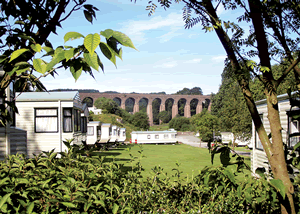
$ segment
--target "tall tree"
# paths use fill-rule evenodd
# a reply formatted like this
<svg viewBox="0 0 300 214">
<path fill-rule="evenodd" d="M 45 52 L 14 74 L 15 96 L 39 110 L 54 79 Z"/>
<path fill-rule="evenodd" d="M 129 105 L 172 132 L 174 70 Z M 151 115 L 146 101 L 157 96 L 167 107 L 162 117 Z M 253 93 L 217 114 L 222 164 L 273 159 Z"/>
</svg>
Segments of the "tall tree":
<svg viewBox="0 0 300 214">
<path fill-rule="evenodd" d="M 211 113 L 219 118 L 219 127 L 220 131 L 232 132 L 234 135 L 234 141 L 237 139 L 243 140 L 247 140 L 251 137 L 252 131 L 252 122 L 250 114 L 248 110 L 242 93 L 235 78 L 230 75 L 230 66 L 224 69 L 222 76 L 222 81 L 218 93 L 213 96 L 212 101 Z"/>
<path fill-rule="evenodd" d="M 282 129 L 280 121 L 277 96 L 279 86 L 289 73 L 293 73 L 295 77 L 295 88 L 300 89 L 300 69 L 297 65 L 300 60 L 298 56 L 292 54 L 299 51 L 300 19 L 300 14 L 299 1 L 286 1 L 276 0 L 272 1 L 260 0 L 220 0 L 216 1 L 210 0 L 182 0 L 185 4 L 183 12 L 183 18 L 185 22 L 185 27 L 190 28 L 200 22 L 206 31 L 214 31 L 219 39 L 227 55 L 233 73 L 236 77 L 255 126 L 255 129 L 259 136 L 268 159 L 274 176 L 285 188 L 286 197 L 280 199 L 282 213 L 296 213 L 293 198 L 294 188 L 289 177 L 283 148 Z M 269 139 L 258 113 L 252 91 L 250 89 L 249 84 L 251 75 L 255 76 L 262 82 L 264 95 L 267 102 L 268 116 L 271 131 L 272 139 Z M 243 15 L 228 21 L 222 21 L 216 10 L 222 5 L 227 10 L 234 10 L 238 8 L 243 11 Z M 271 66 L 271 60 L 283 59 L 281 62 L 285 67 L 281 74 L 278 78 L 274 76 L 274 72 Z M 149 15 L 153 14 L 157 6 L 151 0 L 147 9 L 150 10 Z M 172 1 L 158 0 L 159 4 L 166 8 L 170 7 Z M 248 26 L 243 28 L 238 25 L 236 21 Z M 245 29 L 251 29 L 245 34 Z M 178 3 L 181 0 L 173 0 Z"/>
</svg>

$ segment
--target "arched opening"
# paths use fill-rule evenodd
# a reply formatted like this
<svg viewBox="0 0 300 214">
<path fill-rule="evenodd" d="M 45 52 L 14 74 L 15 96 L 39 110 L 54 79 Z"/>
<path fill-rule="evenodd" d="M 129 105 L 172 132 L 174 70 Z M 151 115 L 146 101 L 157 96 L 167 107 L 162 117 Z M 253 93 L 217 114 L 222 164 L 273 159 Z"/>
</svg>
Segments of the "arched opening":
<svg viewBox="0 0 300 214">
<path fill-rule="evenodd" d="M 115 101 L 118 105 L 120 108 L 121 104 L 121 99 L 119 97 L 115 97 L 114 99 L 113 97 L 113 101 Z"/>
<path fill-rule="evenodd" d="M 162 122 L 167 123 L 172 119 L 172 108 L 174 103 L 174 99 L 172 98 L 168 98 L 165 102 L 165 110 L 167 113 L 167 118 Z"/>
<path fill-rule="evenodd" d="M 158 115 L 160 110 L 161 100 L 160 98 L 155 98 L 152 102 L 152 108 L 153 120 L 153 124 L 155 125 L 159 125 L 159 120 Z"/>
<path fill-rule="evenodd" d="M 206 100 L 202 102 L 202 109 L 208 109 L 210 103 L 210 99 L 204 99 Z"/>
<path fill-rule="evenodd" d="M 195 115 L 196 114 L 196 110 L 199 100 L 197 99 L 192 99 L 190 103 L 190 110 L 191 116 Z"/>
<path fill-rule="evenodd" d="M 186 99 L 185 98 L 181 98 L 178 102 L 178 113 L 180 116 L 184 116 L 184 110 L 186 103 Z"/>
<path fill-rule="evenodd" d="M 143 98 L 139 100 L 139 111 L 146 112 L 147 112 L 148 99 L 147 98 Z"/>
<path fill-rule="evenodd" d="M 134 110 L 135 99 L 130 97 L 127 99 L 126 98 L 125 105 L 125 110 L 130 113 L 133 114 Z"/>
<path fill-rule="evenodd" d="M 89 97 L 85 97 L 82 102 L 82 103 L 86 103 L 88 107 L 93 107 L 93 98 Z"/>
</svg>

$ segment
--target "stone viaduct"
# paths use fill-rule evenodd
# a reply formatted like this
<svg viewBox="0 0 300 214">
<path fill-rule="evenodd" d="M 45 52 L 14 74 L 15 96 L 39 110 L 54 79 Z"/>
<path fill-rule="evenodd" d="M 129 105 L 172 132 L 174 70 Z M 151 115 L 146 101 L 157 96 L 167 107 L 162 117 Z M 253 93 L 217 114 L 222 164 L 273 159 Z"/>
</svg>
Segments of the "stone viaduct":
<svg viewBox="0 0 300 214">
<path fill-rule="evenodd" d="M 197 100 L 198 102 L 196 109 L 196 114 L 201 113 L 203 104 L 208 103 L 208 111 L 211 108 L 210 95 L 178 95 L 156 94 L 152 94 L 130 93 L 79 93 L 80 97 L 82 101 L 86 98 L 90 98 L 93 104 L 97 98 L 103 97 L 115 100 L 119 100 L 121 108 L 125 110 L 125 103 L 127 99 L 132 99 L 134 102 L 133 113 L 134 113 L 139 111 L 139 101 L 142 99 L 146 99 L 148 104 L 147 105 L 147 114 L 149 118 L 150 125 L 153 125 L 152 103 L 155 99 L 159 99 L 161 102 L 159 111 L 165 111 L 165 102 L 169 99 L 173 100 L 172 113 L 172 119 L 178 114 L 178 103 L 181 98 L 187 101 L 184 108 L 184 116 L 188 118 L 191 117 L 191 111 L 190 104 L 192 100 Z"/>
</svg>

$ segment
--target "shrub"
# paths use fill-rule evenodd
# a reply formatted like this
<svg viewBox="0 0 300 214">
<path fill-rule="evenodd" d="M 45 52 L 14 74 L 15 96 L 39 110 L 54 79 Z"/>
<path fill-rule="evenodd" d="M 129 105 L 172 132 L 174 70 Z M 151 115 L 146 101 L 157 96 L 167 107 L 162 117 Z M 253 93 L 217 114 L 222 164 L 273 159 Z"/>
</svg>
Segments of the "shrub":
<svg viewBox="0 0 300 214">
<path fill-rule="evenodd" d="M 172 119 L 169 123 L 169 128 L 173 128 L 178 131 L 189 131 L 190 129 L 190 123 L 189 118 L 181 117 L 176 117 Z"/>
<path fill-rule="evenodd" d="M 68 152 L 56 153 L 54 151 L 46 152 L 31 159 L 27 159 L 21 155 L 12 155 L 4 162 L 0 162 L 0 208 L 2 213 L 141 213 L 145 212 L 152 213 L 280 213 L 277 190 L 264 179 L 255 179 L 251 177 L 247 177 L 241 182 L 236 181 L 234 173 L 223 167 L 205 167 L 193 180 L 188 180 L 182 176 L 179 163 L 174 169 L 175 181 L 171 182 L 169 177 L 165 176 L 162 168 L 156 166 L 152 170 L 152 176 L 142 180 L 141 174 L 142 168 L 139 160 L 135 165 L 132 161 L 138 157 L 131 157 L 131 168 L 125 167 L 114 162 L 106 162 L 105 158 L 101 158 L 96 154 L 100 151 L 91 150 L 87 151 L 76 145 L 71 146 L 67 141 Z"/>
</svg>

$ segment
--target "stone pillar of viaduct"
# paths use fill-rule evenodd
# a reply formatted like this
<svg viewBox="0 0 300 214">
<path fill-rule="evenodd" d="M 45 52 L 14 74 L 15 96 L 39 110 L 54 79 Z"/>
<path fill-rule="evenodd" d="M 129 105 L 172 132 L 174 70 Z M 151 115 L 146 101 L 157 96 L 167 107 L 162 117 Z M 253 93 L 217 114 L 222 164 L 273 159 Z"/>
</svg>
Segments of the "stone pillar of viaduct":
<svg viewBox="0 0 300 214">
<path fill-rule="evenodd" d="M 131 94 L 111 93 L 79 93 L 81 100 L 88 97 L 93 99 L 93 104 L 96 99 L 101 97 L 105 97 L 110 99 L 119 98 L 121 101 L 120 107 L 125 110 L 125 102 L 128 98 L 132 98 L 134 101 L 133 113 L 138 112 L 139 110 L 139 101 L 144 98 L 148 100 L 147 110 L 147 114 L 149 118 L 150 125 L 153 125 L 153 117 L 152 104 L 153 100 L 157 98 L 161 100 L 160 112 L 165 110 L 165 103 L 167 99 L 173 99 L 174 101 L 172 108 L 172 119 L 178 114 L 178 101 L 182 98 L 186 100 L 184 111 L 184 117 L 191 118 L 190 104 L 193 99 L 197 99 L 198 103 L 196 107 L 196 115 L 202 111 L 202 103 L 206 101 L 206 100 L 210 100 L 210 95 L 175 95 L 153 94 L 141 94 L 135 93 Z M 209 112 L 211 108 L 211 101 L 208 107 Z"/>
</svg>

